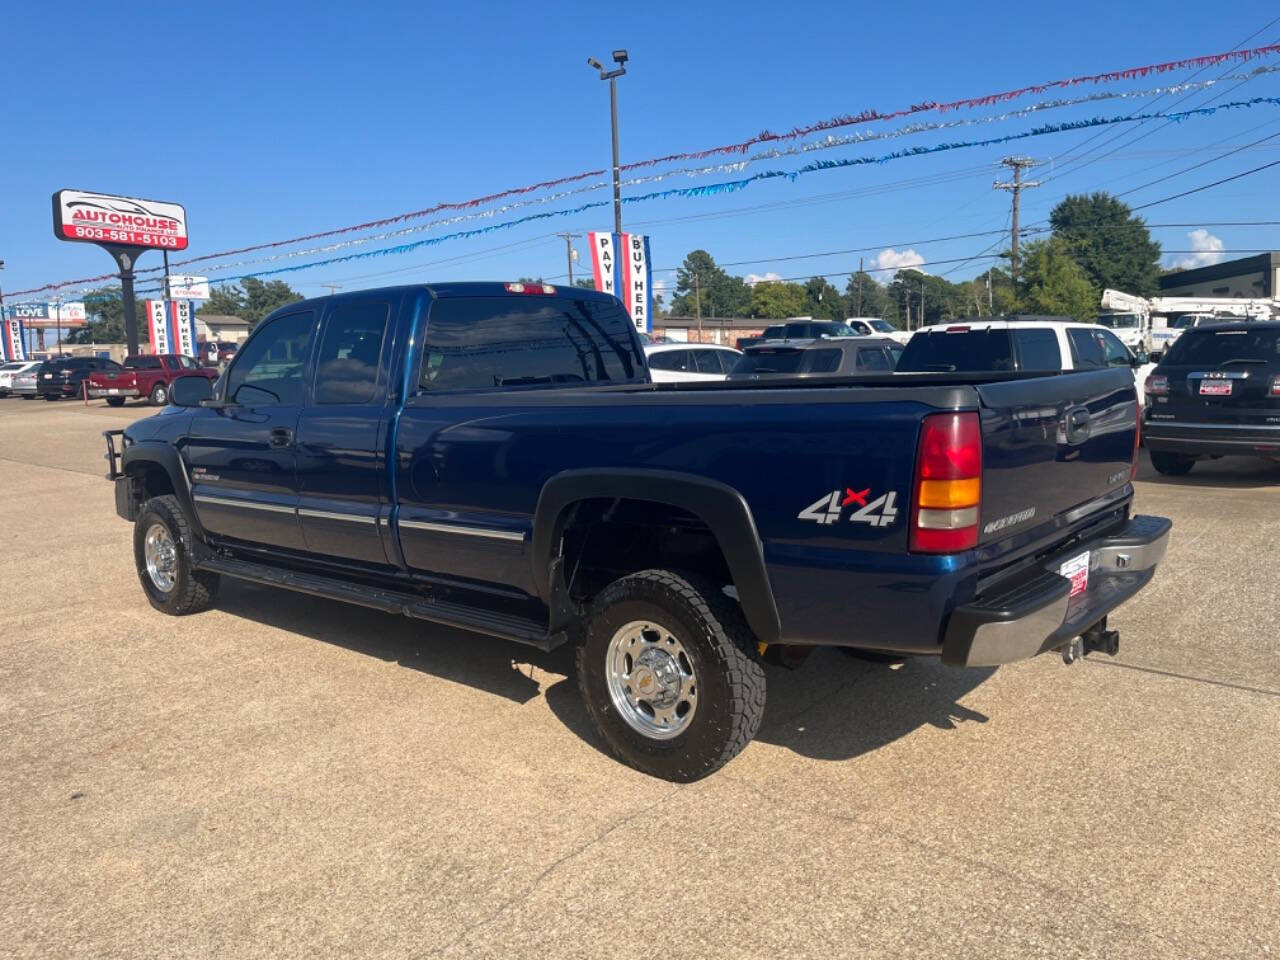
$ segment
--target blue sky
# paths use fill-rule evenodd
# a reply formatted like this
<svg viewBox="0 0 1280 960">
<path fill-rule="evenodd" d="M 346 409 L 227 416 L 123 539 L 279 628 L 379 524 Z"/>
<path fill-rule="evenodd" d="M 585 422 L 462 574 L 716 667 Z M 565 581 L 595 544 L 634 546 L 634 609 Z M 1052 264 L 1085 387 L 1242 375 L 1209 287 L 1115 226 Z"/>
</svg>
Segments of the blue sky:
<svg viewBox="0 0 1280 960">
<path fill-rule="evenodd" d="M 843 114 L 984 94 L 1044 81 L 1280 41 L 1275 4 L 1246 0 L 1229 5 L 1080 3 L 1034 5 L 1011 15 L 1007 4 L 605 4 L 581 5 L 386 3 L 135 4 L 129 9 L 98 3 L 20 4 L 5 10 L 0 109 L 6 144 L 0 179 L 0 283 L 6 291 L 108 272 L 112 262 L 98 248 L 53 239 L 49 195 L 65 186 L 182 202 L 188 208 L 192 256 L 291 237 L 609 165 L 608 89 L 584 61 L 626 46 L 632 58 L 619 89 L 623 162 L 729 143 Z M 982 252 L 994 239 L 918 241 L 1006 227 L 1009 195 L 991 190 L 999 158 L 1013 151 L 1039 159 L 1046 186 L 1025 193 L 1023 223 L 1040 222 L 1065 192 L 1127 189 L 1280 131 L 1280 107 L 1267 105 L 1174 124 L 1073 132 L 760 183 L 726 196 L 656 201 L 624 207 L 624 227 L 649 233 L 656 268 L 675 267 L 689 250 L 702 246 L 736 273 L 793 277 L 856 270 L 859 253 L 787 260 L 802 254 L 863 248 L 866 265 L 949 260 Z M 610 228 L 608 207 L 402 254 L 281 275 L 305 294 L 413 281 L 564 275 L 565 247 L 554 231 Z M 1204 263 L 1223 251 L 1279 247 L 1275 227 L 1213 226 L 1216 221 L 1273 219 L 1280 166 L 1252 177 L 1150 209 L 1149 222 L 1188 224 L 1153 230 L 1168 251 L 1204 247 L 1205 254 L 1167 257 Z M 823 151 L 831 159 L 1027 130 L 1038 124 L 1169 108 L 1177 96 L 1091 104 L 986 125 Z M 1125 197 L 1131 204 L 1153 200 L 1280 158 L 1278 138 Z M 1192 79 L 1186 70 L 1112 86 L 1061 91 L 942 118 L 991 116 L 1048 99 L 1114 89 L 1136 91 Z M 1280 94 L 1280 72 L 1193 94 L 1176 108 Z M 982 271 L 989 260 L 924 268 L 959 280 Z M 1196 81 L 1242 74 L 1274 58 L 1202 71 Z M 634 192 L 734 179 L 728 175 L 668 179 Z M 807 158 L 756 163 L 749 170 L 794 168 Z M 908 120 L 835 131 L 893 130 Z M 158 266 L 160 254 L 147 253 L 138 266 Z M 605 189 L 573 202 L 609 199 Z"/>
</svg>

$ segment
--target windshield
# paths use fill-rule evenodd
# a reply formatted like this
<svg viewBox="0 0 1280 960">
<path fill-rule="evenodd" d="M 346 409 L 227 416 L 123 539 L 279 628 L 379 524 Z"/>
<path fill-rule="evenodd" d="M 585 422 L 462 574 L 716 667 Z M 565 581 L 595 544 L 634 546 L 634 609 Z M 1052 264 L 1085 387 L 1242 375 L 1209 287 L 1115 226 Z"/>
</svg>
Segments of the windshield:
<svg viewBox="0 0 1280 960">
<path fill-rule="evenodd" d="M 970 330 L 964 328 L 952 331 L 917 332 L 905 348 L 896 368 L 897 372 L 984 372 L 1013 370 L 1013 362 L 1009 331 L 1004 329 Z"/>
<path fill-rule="evenodd" d="M 802 350 L 766 350 L 757 352 L 753 351 L 743 354 L 737 361 L 731 371 L 731 375 L 777 373 L 791 373 L 796 371 L 803 356 Z"/>
<path fill-rule="evenodd" d="M 870 322 L 870 326 L 878 332 L 885 333 L 890 333 L 895 332 L 895 328 L 888 322 L 884 320 L 874 320 Z"/>
<path fill-rule="evenodd" d="M 1136 314 L 1108 314 L 1097 317 L 1097 322 L 1101 325 L 1113 329 L 1127 329 L 1138 328 L 1140 325 L 1140 317 Z"/>
<path fill-rule="evenodd" d="M 1280 328 L 1267 327 L 1254 330 L 1199 328 L 1190 331 L 1178 338 L 1170 348 L 1163 363 L 1170 366 L 1187 365 L 1216 367 L 1232 361 L 1255 362 L 1274 362 L 1280 360 Z"/>
</svg>

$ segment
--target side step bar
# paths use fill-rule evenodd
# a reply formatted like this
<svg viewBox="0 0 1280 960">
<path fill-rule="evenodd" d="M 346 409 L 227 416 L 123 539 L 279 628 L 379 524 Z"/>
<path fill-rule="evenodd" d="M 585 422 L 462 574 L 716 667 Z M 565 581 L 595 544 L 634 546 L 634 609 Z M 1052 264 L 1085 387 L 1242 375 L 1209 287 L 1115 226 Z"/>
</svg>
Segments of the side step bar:
<svg viewBox="0 0 1280 960">
<path fill-rule="evenodd" d="M 415 594 L 365 586 L 319 575 L 281 569 L 251 562 L 209 555 L 196 564 L 197 569 L 248 581 L 355 604 L 379 610 L 467 630 L 533 646 L 544 651 L 554 649 L 568 638 L 563 632 L 550 636 L 545 627 L 530 619 L 482 610 L 459 603 L 429 599 Z"/>
</svg>

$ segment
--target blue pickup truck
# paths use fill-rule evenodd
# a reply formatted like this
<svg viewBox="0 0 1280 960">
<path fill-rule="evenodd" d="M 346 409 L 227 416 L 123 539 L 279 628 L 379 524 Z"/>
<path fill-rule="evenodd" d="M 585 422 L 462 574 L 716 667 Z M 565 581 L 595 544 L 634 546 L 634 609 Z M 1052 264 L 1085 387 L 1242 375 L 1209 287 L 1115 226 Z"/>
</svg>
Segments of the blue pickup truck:
<svg viewBox="0 0 1280 960">
<path fill-rule="evenodd" d="M 178 616 L 213 605 L 221 576 L 274 585 L 548 648 L 575 643 L 580 689 L 600 736 L 620 759 L 655 776 L 686 782 L 714 772 L 751 741 L 764 713 L 766 650 L 836 645 L 885 654 L 937 656 L 956 667 L 998 665 L 1059 649 L 1066 658 L 1117 647 L 1105 616 L 1148 584 L 1166 547 L 1169 520 L 1131 514 L 1139 413 L 1128 369 L 1045 376 L 1015 373 L 700 384 L 651 384 L 639 339 L 619 302 L 601 293 L 536 284 L 456 283 L 373 290 L 290 304 L 261 322 L 215 385 L 200 377 L 175 380 L 167 409 L 106 436 L 117 512 L 134 524 L 134 551 L 141 584 L 154 608 Z"/>
</svg>

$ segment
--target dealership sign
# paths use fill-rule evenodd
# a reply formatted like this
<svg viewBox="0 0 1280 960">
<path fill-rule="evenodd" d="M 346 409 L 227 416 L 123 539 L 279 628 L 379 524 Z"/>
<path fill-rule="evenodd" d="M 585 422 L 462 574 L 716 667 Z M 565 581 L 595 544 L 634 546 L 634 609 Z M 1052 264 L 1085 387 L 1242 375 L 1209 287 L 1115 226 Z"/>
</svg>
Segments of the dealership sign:
<svg viewBox="0 0 1280 960">
<path fill-rule="evenodd" d="M 25 326 L 33 329 L 42 328 L 47 329 L 83 326 L 86 322 L 86 311 L 84 302 L 50 303 L 26 302 L 11 304 L 6 307 L 10 318 L 22 322 Z"/>
<path fill-rule="evenodd" d="M 611 294 L 621 300 L 637 330 L 641 332 L 652 331 L 653 300 L 652 295 L 652 272 L 649 257 L 649 238 L 644 235 L 589 232 L 588 236 L 592 251 L 592 264 L 595 287 L 599 291 Z"/>
<path fill-rule="evenodd" d="M 150 345 L 153 354 L 184 354 L 194 357 L 197 352 L 194 312 L 189 301 L 175 301 L 149 300 L 146 303 Z"/>
<path fill-rule="evenodd" d="M 210 285 L 207 277 L 193 276 L 168 276 L 166 280 L 169 300 L 210 300 Z"/>
<path fill-rule="evenodd" d="M 23 321 L 14 317 L 5 318 L 0 310 L 0 358 L 7 362 L 26 359 L 25 342 L 25 333 Z"/>
<path fill-rule="evenodd" d="M 73 190 L 61 190 L 53 195 L 54 233 L 59 239 L 113 246 L 183 251 L 188 245 L 186 210 L 179 204 Z"/>
</svg>

